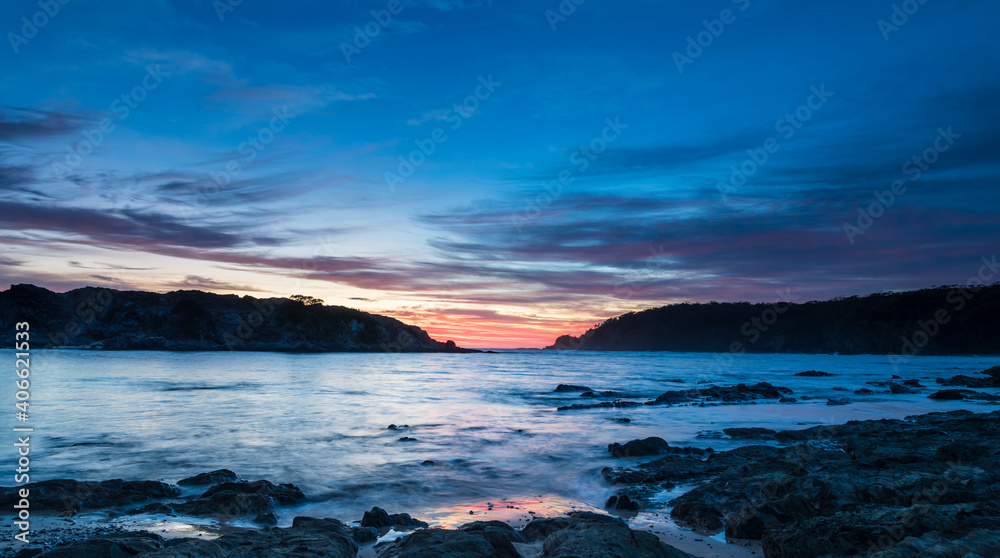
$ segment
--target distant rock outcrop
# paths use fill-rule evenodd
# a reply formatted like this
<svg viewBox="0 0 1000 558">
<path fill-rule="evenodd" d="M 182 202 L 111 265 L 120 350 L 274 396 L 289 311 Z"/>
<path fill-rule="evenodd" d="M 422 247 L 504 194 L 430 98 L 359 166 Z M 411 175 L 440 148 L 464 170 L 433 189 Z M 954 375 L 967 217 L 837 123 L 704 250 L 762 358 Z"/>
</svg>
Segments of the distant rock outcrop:
<svg viewBox="0 0 1000 558">
<path fill-rule="evenodd" d="M 32 348 L 57 347 L 108 350 L 218 350 L 319 352 L 477 352 L 458 347 L 452 342 L 437 342 L 421 329 L 388 317 L 339 306 L 307 305 L 300 301 L 283 298 L 260 299 L 247 296 L 213 294 L 195 290 L 170 292 L 165 294 L 88 287 L 61 293 L 22 283 L 0 293 L 0 333 L 14 340 L 15 324 L 28 322 Z"/>
<path fill-rule="evenodd" d="M 822 302 L 758 304 L 744 302 L 726 303 L 682 303 L 616 316 L 578 337 L 563 335 L 548 350 L 713 352 L 718 353 L 826 353 L 859 354 L 936 355 L 1000 354 L 1000 287 L 999 283 L 991 286 L 939 287 L 917 291 L 846 297 Z"/>
</svg>

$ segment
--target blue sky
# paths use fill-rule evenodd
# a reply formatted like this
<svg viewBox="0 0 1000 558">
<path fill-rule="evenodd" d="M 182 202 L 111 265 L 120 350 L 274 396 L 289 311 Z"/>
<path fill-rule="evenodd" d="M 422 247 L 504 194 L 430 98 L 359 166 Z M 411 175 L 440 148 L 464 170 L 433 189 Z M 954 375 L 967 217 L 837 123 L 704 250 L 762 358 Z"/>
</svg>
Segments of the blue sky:
<svg viewBox="0 0 1000 558">
<path fill-rule="evenodd" d="M 33 282 L 59 291 L 86 285 L 165 291 L 190 288 L 258 296 L 310 294 L 335 304 L 390 314 L 470 346 L 539 346 L 618 313 L 682 300 L 777 300 L 780 291 L 800 300 L 966 282 L 995 254 L 1000 231 L 1000 73 L 1000 50 L 995 31 L 1000 5 L 985 1 L 795 3 L 781 0 L 520 2 L 457 0 L 341 2 L 203 0 L 18 2 L 0 6 L 0 25 L 7 39 L 0 52 L 0 273 L 4 283 Z"/>
</svg>

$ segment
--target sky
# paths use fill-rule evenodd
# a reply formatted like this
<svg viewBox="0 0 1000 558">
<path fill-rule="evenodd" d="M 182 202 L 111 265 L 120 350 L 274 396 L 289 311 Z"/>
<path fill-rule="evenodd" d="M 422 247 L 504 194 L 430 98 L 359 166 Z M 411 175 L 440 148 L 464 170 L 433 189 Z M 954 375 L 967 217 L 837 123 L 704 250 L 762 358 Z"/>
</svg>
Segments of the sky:
<svg viewBox="0 0 1000 558">
<path fill-rule="evenodd" d="M 370 1 L 158 0 L 9 0 L 0 6 L 0 202 L 0 285 L 32 283 L 60 292 L 88 285 L 165 292 L 188 289 L 262 297 L 302 294 L 417 324 L 436 338 L 472 347 L 541 347 L 624 312 L 684 301 L 799 301 L 972 282 L 986 263 L 995 262 L 1000 229 L 1000 39 L 1000 3 L 968 0 L 797 2 L 786 0 L 643 1 L 557 0 L 374 0 Z"/>
</svg>

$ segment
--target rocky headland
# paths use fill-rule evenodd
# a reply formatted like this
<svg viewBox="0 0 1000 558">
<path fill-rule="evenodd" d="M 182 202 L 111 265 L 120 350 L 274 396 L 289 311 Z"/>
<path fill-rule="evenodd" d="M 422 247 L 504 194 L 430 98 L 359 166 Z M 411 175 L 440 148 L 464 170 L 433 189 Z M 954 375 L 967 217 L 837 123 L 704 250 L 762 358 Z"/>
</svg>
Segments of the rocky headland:
<svg viewBox="0 0 1000 558">
<path fill-rule="evenodd" d="M 904 358 L 914 355 L 947 355 L 1000 354 L 1000 283 L 989 286 L 951 286 L 904 292 L 890 292 L 800 303 L 789 293 L 773 304 L 740 302 L 681 303 L 613 317 L 579 336 L 562 335 L 547 350 L 716 352 L 720 353 L 795 353 L 886 354 Z"/>
<path fill-rule="evenodd" d="M 100 350 L 251 351 L 320 352 L 479 352 L 456 346 L 454 342 L 438 342 L 420 328 L 388 317 L 339 306 L 325 306 L 314 299 L 256 298 L 248 296 L 220 295 L 194 290 L 175 291 L 163 294 L 89 287 L 58 293 L 31 285 L 14 285 L 8 290 L 0 292 L 0 332 L 13 340 L 16 323 L 27 322 L 31 329 L 32 348 L 75 348 Z"/>
</svg>

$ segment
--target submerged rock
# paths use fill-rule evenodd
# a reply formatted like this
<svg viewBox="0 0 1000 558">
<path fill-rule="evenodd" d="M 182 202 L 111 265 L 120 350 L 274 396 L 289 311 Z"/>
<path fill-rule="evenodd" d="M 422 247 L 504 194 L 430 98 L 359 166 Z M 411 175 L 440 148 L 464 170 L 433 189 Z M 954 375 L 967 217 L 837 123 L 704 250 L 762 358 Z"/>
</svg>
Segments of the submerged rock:
<svg viewBox="0 0 1000 558">
<path fill-rule="evenodd" d="M 811 371 L 806 371 L 794 374 L 795 376 L 802 377 L 827 377 L 836 376 L 833 374 L 821 371 L 813 370 L 809 370 Z"/>
<path fill-rule="evenodd" d="M 772 438 L 776 435 L 776 431 L 764 428 L 729 428 L 722 430 L 725 434 L 733 438 L 742 439 L 759 439 Z"/>
<path fill-rule="evenodd" d="M 661 438 L 655 437 L 649 437 L 642 440 L 633 440 L 624 444 L 613 443 L 608 446 L 608 451 L 615 457 L 635 457 L 657 455 L 665 453 L 669 450 L 669 444 Z"/>
<path fill-rule="evenodd" d="M 1000 400 L 1000 396 L 995 396 L 990 394 L 969 390 L 950 389 L 936 392 L 927 397 L 931 399 L 942 400 L 971 400 L 994 401 Z"/>
<path fill-rule="evenodd" d="M 595 391 L 588 387 L 568 384 L 559 384 L 554 391 L 555 393 L 578 392 L 590 392 Z"/>
<path fill-rule="evenodd" d="M 985 376 L 974 377 L 963 375 L 955 376 L 949 379 L 936 379 L 937 383 L 948 386 L 957 386 L 975 388 L 996 388 L 1000 387 L 1000 365 L 981 372 Z"/>
<path fill-rule="evenodd" d="M 206 485 L 215 484 L 223 482 L 239 481 L 239 476 L 235 473 L 227 469 L 220 469 L 208 473 L 204 473 L 191 477 L 183 479 L 177 482 L 178 485 Z"/>
</svg>

